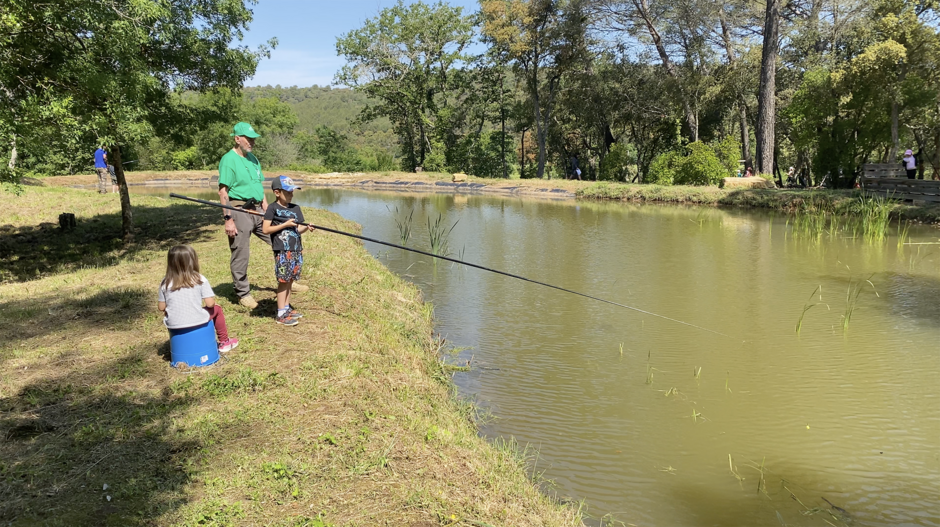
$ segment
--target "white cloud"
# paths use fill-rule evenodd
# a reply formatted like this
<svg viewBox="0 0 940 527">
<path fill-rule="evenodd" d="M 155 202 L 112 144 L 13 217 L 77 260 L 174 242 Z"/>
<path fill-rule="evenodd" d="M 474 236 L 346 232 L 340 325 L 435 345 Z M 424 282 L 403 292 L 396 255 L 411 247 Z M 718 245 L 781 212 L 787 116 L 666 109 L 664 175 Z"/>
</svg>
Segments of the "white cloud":
<svg viewBox="0 0 940 527">
<path fill-rule="evenodd" d="M 312 51 L 279 48 L 272 51 L 271 59 L 264 59 L 260 62 L 255 76 L 245 82 L 246 86 L 280 85 L 284 87 L 294 86 L 307 87 L 314 85 L 325 86 L 331 84 L 335 73 L 345 64 L 341 58 L 331 55 L 325 55 Z"/>
</svg>

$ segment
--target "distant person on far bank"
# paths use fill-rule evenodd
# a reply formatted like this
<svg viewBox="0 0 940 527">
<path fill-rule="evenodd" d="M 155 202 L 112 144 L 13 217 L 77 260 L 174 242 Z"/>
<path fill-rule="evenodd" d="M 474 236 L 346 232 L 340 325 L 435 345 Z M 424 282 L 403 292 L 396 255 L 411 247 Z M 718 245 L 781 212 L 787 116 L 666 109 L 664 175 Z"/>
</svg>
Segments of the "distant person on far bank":
<svg viewBox="0 0 940 527">
<path fill-rule="evenodd" d="M 903 158 L 902 159 L 902 164 L 906 172 L 908 179 L 916 179 L 917 173 L 917 161 L 911 149 L 906 150 Z"/>
<path fill-rule="evenodd" d="M 107 154 L 101 145 L 94 153 L 95 163 L 95 168 L 98 178 L 98 191 L 100 194 L 104 194 L 108 193 L 108 188 L 111 182 L 111 177 L 108 169 Z"/>
<path fill-rule="evenodd" d="M 754 175 L 752 167 L 747 167 L 746 170 L 744 177 L 753 177 Z"/>
<path fill-rule="evenodd" d="M 576 178 L 581 181 L 581 171 L 579 167 L 579 161 L 576 155 L 573 155 L 571 158 L 572 179 Z"/>
</svg>

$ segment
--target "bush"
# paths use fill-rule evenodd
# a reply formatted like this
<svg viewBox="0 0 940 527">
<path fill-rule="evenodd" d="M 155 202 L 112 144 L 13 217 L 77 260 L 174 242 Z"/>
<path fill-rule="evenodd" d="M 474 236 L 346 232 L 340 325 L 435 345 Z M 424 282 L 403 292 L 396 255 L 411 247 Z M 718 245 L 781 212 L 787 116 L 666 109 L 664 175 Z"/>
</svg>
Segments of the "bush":
<svg viewBox="0 0 940 527">
<path fill-rule="evenodd" d="M 532 179 L 537 178 L 537 165 L 534 163 L 528 163 L 520 173 L 520 179 Z"/>
<path fill-rule="evenodd" d="M 687 145 L 688 155 L 682 158 L 679 163 L 673 180 L 674 184 L 685 185 L 717 185 L 723 178 L 732 175 L 722 164 L 712 147 L 702 142 L 695 142 Z"/>
<path fill-rule="evenodd" d="M 278 167 L 286 167 L 298 161 L 299 155 L 299 148 L 297 144 L 291 140 L 291 136 L 284 134 L 271 134 L 258 141 L 255 154 L 268 166 L 273 168 Z"/>
<path fill-rule="evenodd" d="M 720 141 L 712 143 L 712 146 L 719 161 L 728 173 L 728 176 L 733 176 L 739 168 L 739 160 L 742 154 L 740 142 L 730 134 Z"/>
<path fill-rule="evenodd" d="M 443 143 L 438 141 L 432 141 L 430 150 L 425 155 L 423 165 L 423 170 L 429 172 L 442 172 L 446 170 L 447 161 L 445 153 L 446 149 Z"/>
<path fill-rule="evenodd" d="M 197 148 L 194 146 L 186 149 L 173 152 L 170 154 L 172 166 L 174 170 L 187 170 L 197 168 L 198 164 L 198 159 Z"/>
<path fill-rule="evenodd" d="M 683 158 L 679 152 L 675 151 L 670 151 L 657 156 L 650 165 L 647 176 L 644 180 L 645 183 L 664 185 L 673 185 L 679 165 Z"/>
<path fill-rule="evenodd" d="M 615 181 L 630 181 L 636 175 L 635 152 L 627 145 L 616 143 L 611 147 L 610 151 L 604 158 L 600 165 L 598 180 Z"/>
<path fill-rule="evenodd" d="M 380 150 L 372 151 L 364 150 L 359 153 L 362 160 L 362 166 L 364 170 L 369 171 L 376 171 L 374 172 L 396 170 L 400 167 L 392 155 L 387 152 Z"/>
</svg>

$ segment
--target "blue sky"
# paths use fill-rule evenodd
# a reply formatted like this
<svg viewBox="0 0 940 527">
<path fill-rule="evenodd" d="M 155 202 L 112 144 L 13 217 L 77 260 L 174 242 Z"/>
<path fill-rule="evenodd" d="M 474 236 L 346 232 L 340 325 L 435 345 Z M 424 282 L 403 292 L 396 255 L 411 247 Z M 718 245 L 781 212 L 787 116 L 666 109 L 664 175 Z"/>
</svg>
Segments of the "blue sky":
<svg viewBox="0 0 940 527">
<path fill-rule="evenodd" d="M 242 43 L 254 48 L 273 37 L 277 38 L 279 42 L 270 59 L 262 60 L 254 77 L 246 82 L 246 86 L 278 85 L 307 87 L 315 84 L 322 86 L 331 84 L 334 75 L 343 65 L 343 60 L 336 56 L 335 45 L 338 36 L 360 27 L 366 19 L 376 16 L 381 9 L 393 6 L 397 0 L 260 0 L 253 8 L 254 18 Z M 448 0 L 449 5 L 464 7 L 464 15 L 478 10 L 478 0 Z"/>
</svg>

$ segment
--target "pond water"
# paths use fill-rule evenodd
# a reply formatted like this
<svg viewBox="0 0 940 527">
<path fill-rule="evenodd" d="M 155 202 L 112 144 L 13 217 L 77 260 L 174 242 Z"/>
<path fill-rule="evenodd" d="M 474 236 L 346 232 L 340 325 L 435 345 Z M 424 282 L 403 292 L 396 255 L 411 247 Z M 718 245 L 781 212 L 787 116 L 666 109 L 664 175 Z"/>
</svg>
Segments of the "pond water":
<svg viewBox="0 0 940 527">
<path fill-rule="evenodd" d="M 694 325 L 698 328 L 503 276 L 367 242 L 366 247 L 396 273 L 416 283 L 434 305 L 438 331 L 462 351 L 450 361 L 473 366 L 454 378 L 460 389 L 493 415 L 481 431 L 489 437 L 511 437 L 538 450 L 533 468 L 545 478 L 548 491 L 584 504 L 595 523 L 652 526 L 856 525 L 861 526 L 940 525 L 940 230 L 914 226 L 907 244 L 899 245 L 896 236 L 877 244 L 836 234 L 811 237 L 798 235 L 783 216 L 708 208 L 546 201 L 467 195 L 381 193 L 312 188 L 294 195 L 300 205 L 329 209 L 363 225 L 363 235 L 401 244 L 400 227 L 412 213 L 410 247 L 429 250 L 429 221 L 447 227 L 450 256 L 648 311 Z"/>
</svg>

